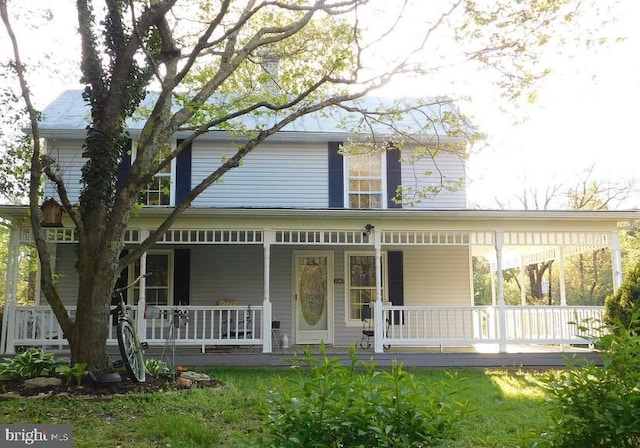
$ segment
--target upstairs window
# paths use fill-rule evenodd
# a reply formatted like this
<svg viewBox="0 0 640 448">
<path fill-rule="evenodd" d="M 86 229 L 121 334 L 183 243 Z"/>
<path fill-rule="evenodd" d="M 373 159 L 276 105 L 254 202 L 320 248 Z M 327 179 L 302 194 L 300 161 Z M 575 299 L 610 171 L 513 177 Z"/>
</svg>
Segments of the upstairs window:
<svg viewBox="0 0 640 448">
<path fill-rule="evenodd" d="M 166 166 L 155 175 L 153 179 L 141 193 L 140 202 L 146 206 L 173 206 L 175 199 L 174 183 L 175 175 L 175 158 L 170 164 Z M 165 144 L 155 156 L 154 163 L 157 163 L 165 158 L 169 153 L 175 149 L 175 141 Z M 136 142 L 133 142 L 133 150 L 132 159 L 135 160 L 137 146 Z"/>
<path fill-rule="evenodd" d="M 384 173 L 385 172 L 384 153 L 376 152 L 363 152 L 361 153 L 351 153 L 346 157 L 347 165 L 347 193 L 348 207 L 352 209 L 373 209 L 386 208 Z"/>
</svg>

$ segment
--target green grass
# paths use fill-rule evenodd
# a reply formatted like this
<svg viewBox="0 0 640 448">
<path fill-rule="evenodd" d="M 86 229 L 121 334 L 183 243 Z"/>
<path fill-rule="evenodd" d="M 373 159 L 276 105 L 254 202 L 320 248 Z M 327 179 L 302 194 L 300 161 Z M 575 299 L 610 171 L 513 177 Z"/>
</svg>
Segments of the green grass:
<svg viewBox="0 0 640 448">
<path fill-rule="evenodd" d="M 110 447 L 236 447 L 243 446 L 243 440 L 260 429 L 261 423 L 256 411 L 265 398 L 267 390 L 278 386 L 277 377 L 294 375 L 289 369 L 247 369 L 222 368 L 206 370 L 213 377 L 226 384 L 218 388 L 197 388 L 186 391 L 170 391 L 117 397 L 103 401 L 90 401 L 74 398 L 66 400 L 17 398 L 4 401 L 0 407 L 0 420 L 6 423 L 72 424 L 75 448 L 89 447 L 93 448 Z M 456 441 L 450 447 L 523 447 L 540 435 L 550 423 L 545 407 L 545 393 L 540 381 L 543 373 L 519 370 L 447 369 L 466 379 L 464 390 L 457 395 L 458 400 L 468 402 L 475 411 L 472 417 L 465 422 Z M 426 382 L 442 380 L 450 381 L 443 369 L 408 369 L 418 379 Z"/>
</svg>

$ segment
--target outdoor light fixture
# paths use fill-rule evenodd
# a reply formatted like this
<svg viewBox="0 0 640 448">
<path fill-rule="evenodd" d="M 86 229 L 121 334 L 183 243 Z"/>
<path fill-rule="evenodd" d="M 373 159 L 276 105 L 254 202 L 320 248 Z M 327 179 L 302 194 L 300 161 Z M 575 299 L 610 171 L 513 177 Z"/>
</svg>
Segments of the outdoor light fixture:
<svg viewBox="0 0 640 448">
<path fill-rule="evenodd" d="M 364 227 L 363 237 L 369 236 L 375 227 L 374 225 L 370 224 L 366 224 Z"/>
</svg>

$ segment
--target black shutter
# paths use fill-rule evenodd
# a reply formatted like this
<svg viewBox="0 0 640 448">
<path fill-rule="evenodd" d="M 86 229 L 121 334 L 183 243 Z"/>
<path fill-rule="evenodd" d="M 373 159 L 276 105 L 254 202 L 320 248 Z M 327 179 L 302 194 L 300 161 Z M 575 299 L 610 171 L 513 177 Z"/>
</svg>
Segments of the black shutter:
<svg viewBox="0 0 640 448">
<path fill-rule="evenodd" d="M 123 184 L 129 173 L 131 166 L 132 139 L 126 139 L 125 143 L 122 149 L 121 160 L 119 168 L 117 184 L 116 185 L 117 190 L 120 190 Z"/>
<path fill-rule="evenodd" d="M 175 249 L 174 254 L 174 305 L 189 305 L 190 283 L 190 249 Z"/>
<path fill-rule="evenodd" d="M 404 305 L 403 269 L 403 251 L 390 251 L 387 253 L 388 271 L 388 286 L 389 298 L 392 304 L 393 305 L 400 306 Z M 394 317 L 394 321 L 397 325 L 402 321 L 400 311 L 396 311 Z"/>
<path fill-rule="evenodd" d="M 191 190 L 192 152 L 192 147 L 189 143 L 178 156 L 176 160 L 176 182 L 175 205 L 179 204 Z M 176 145 L 180 145 L 183 140 L 178 140 Z"/>
<path fill-rule="evenodd" d="M 400 161 L 401 151 L 398 149 L 391 149 L 386 152 L 387 164 L 387 208 L 402 208 L 402 204 L 393 201 L 396 195 L 397 188 L 402 185 L 401 170 L 401 165 Z"/>
<path fill-rule="evenodd" d="M 329 205 L 330 208 L 344 208 L 344 169 L 343 156 L 339 152 L 342 142 L 328 142 L 328 171 Z"/>
</svg>

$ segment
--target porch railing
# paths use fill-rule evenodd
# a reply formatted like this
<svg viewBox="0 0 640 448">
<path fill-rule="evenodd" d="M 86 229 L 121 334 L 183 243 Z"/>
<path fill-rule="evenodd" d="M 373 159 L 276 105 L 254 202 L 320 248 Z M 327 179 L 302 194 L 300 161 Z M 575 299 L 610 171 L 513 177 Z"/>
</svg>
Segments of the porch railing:
<svg viewBox="0 0 640 448">
<path fill-rule="evenodd" d="M 401 306 L 385 305 L 383 311 L 385 318 L 390 320 L 389 329 L 383 337 L 383 345 L 402 346 L 449 346 L 485 343 L 530 344 L 589 344 L 588 337 L 596 336 L 602 324 L 604 307 L 572 306 L 504 306 L 505 318 L 505 332 L 500 331 L 499 307 L 488 306 L 448 307 Z"/>
<path fill-rule="evenodd" d="M 527 344 L 553 343 L 558 344 L 585 344 L 589 342 L 587 338 L 598 335 L 598 329 L 602 326 L 604 311 L 604 307 L 570 306 L 534 306 L 526 307 L 508 306 L 506 310 L 506 337 L 508 342 Z"/>
<path fill-rule="evenodd" d="M 383 345 L 400 346 L 460 346 L 485 343 L 524 344 L 588 344 L 586 337 L 597 335 L 597 329 L 601 324 L 604 307 L 569 306 L 504 306 L 505 328 L 502 332 L 500 328 L 500 308 L 491 306 L 461 307 L 394 306 L 385 304 L 382 310 L 391 322 L 388 331 L 383 337 Z M 200 346 L 203 351 L 206 346 L 261 346 L 267 350 L 263 336 L 265 329 L 265 311 L 262 305 L 235 305 L 231 306 L 194 306 L 176 307 L 172 306 L 148 307 L 144 317 L 137 325 L 142 339 L 150 345 L 161 346 L 167 344 L 182 346 Z M 15 306 L 9 316 L 3 348 L 10 354 L 19 346 L 41 346 L 52 349 L 65 349 L 69 347 L 50 308 L 46 306 Z M 110 318 L 108 330 L 108 344 L 117 345 L 116 322 Z M 75 307 L 69 307 L 70 316 L 75 316 Z M 140 313 L 135 307 L 132 311 L 134 318 Z"/>
<path fill-rule="evenodd" d="M 173 344 L 178 345 L 201 345 L 202 349 L 207 346 L 263 345 L 263 306 L 245 305 L 235 305 L 233 306 L 196 306 L 176 307 L 166 306 L 154 307 L 154 313 L 146 318 L 146 341 L 151 345 Z"/>
<path fill-rule="evenodd" d="M 166 344 L 200 346 L 203 351 L 206 346 L 263 345 L 263 306 L 239 306 L 189 306 L 185 307 L 163 306 L 147 308 L 141 324 L 137 325 L 140 338 L 151 346 L 161 346 Z M 6 335 L 6 351 L 11 353 L 21 346 L 40 346 L 56 350 L 68 349 L 68 343 L 51 309 L 47 306 L 14 306 L 14 319 L 8 319 L 8 327 Z M 117 321 L 112 316 L 109 321 L 107 345 L 117 345 Z M 132 319 L 136 320 L 139 312 L 134 306 L 130 311 Z M 71 317 L 75 317 L 75 307 L 67 307 Z"/>
<path fill-rule="evenodd" d="M 490 342 L 497 341 L 495 310 L 490 307 L 435 307 L 413 306 L 385 306 L 384 311 L 391 324 L 382 345 L 466 345 L 478 342 Z"/>
</svg>

